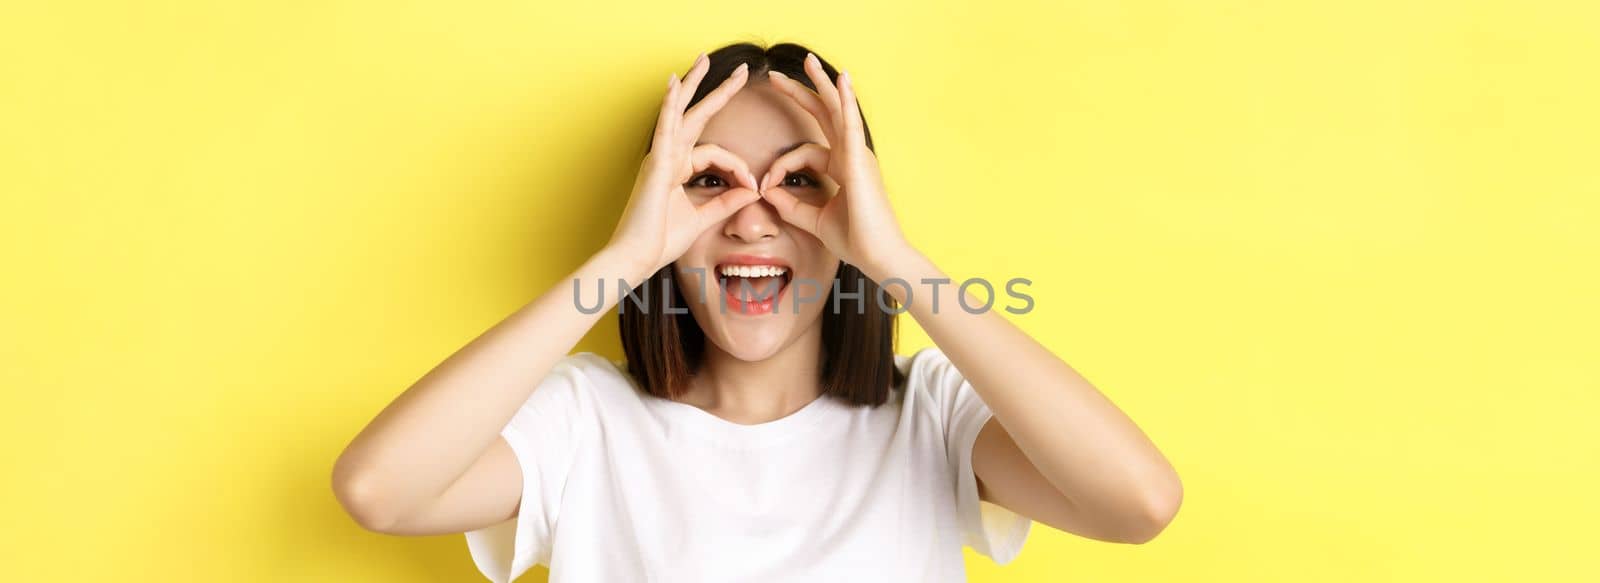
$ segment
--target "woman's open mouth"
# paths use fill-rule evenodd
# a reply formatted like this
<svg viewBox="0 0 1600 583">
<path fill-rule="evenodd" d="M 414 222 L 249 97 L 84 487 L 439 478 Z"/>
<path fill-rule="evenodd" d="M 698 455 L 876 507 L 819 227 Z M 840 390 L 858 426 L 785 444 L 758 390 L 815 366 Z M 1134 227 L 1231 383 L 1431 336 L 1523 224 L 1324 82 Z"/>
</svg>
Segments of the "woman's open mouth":
<svg viewBox="0 0 1600 583">
<path fill-rule="evenodd" d="M 780 300 L 792 277 L 790 268 L 786 265 L 761 258 L 741 258 L 733 262 L 721 263 L 716 266 L 717 279 L 723 295 L 725 310 L 741 314 L 759 315 L 772 313 Z"/>
</svg>

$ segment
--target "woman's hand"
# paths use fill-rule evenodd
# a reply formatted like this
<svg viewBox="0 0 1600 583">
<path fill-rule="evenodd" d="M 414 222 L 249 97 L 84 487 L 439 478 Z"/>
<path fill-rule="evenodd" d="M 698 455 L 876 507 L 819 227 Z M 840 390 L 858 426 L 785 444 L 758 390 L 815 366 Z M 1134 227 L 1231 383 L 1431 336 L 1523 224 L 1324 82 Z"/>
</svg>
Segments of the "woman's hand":
<svg viewBox="0 0 1600 583">
<path fill-rule="evenodd" d="M 783 220 L 819 238 L 829 250 L 876 279 L 908 248 L 888 201 L 875 155 L 866 145 L 863 123 L 848 72 L 840 73 L 837 85 L 831 83 L 814 55 L 808 54 L 803 67 L 818 91 L 814 93 L 801 83 L 776 72 L 769 73 L 774 87 L 792 99 L 818 121 L 830 146 L 807 144 L 779 158 L 760 182 L 760 195 L 775 206 Z M 804 200 L 783 188 L 790 173 L 807 167 L 831 177 L 837 188 L 836 194 L 829 198 Z"/>
<path fill-rule="evenodd" d="M 742 65 L 720 86 L 686 112 L 685 108 L 709 69 L 709 59 L 702 54 L 682 81 L 673 73 L 658 118 L 650 152 L 645 156 L 628 203 L 607 247 L 641 268 L 643 277 L 676 260 L 706 228 L 722 221 L 746 205 L 760 199 L 756 189 L 757 182 L 741 159 L 716 145 L 694 146 L 706 124 L 745 84 L 748 78 L 748 66 Z M 740 184 L 703 203 L 695 203 L 683 187 L 695 174 L 714 166 L 734 177 Z"/>
</svg>

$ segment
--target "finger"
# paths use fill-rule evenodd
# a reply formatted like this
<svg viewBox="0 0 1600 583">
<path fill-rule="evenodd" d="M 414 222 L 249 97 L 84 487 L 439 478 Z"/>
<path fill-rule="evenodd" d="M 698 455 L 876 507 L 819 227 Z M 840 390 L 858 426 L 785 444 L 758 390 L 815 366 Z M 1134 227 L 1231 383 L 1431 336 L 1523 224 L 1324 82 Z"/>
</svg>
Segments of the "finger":
<svg viewBox="0 0 1600 583">
<path fill-rule="evenodd" d="M 676 136 L 681 126 L 681 119 L 683 111 L 681 104 L 684 91 L 683 78 L 675 78 L 671 90 L 673 102 L 667 113 L 668 117 L 669 136 Z"/>
<path fill-rule="evenodd" d="M 775 160 L 761 181 L 759 190 L 764 192 L 770 189 L 780 188 L 783 180 L 792 172 L 809 168 L 821 175 L 820 180 L 831 181 L 828 171 L 831 154 L 829 149 L 817 144 L 807 143 Z M 823 184 L 824 188 L 832 186 L 828 181 Z"/>
<path fill-rule="evenodd" d="M 684 90 L 680 91 L 679 102 L 675 109 L 681 113 L 686 109 L 688 101 L 692 99 L 700 83 L 706 75 L 709 69 L 709 59 L 703 52 L 696 60 L 684 77 L 682 84 Z"/>
<path fill-rule="evenodd" d="M 833 82 L 829 79 L 818 58 L 812 53 L 808 53 L 805 62 L 804 69 L 816 87 L 819 97 L 830 113 L 830 119 L 837 134 L 842 132 L 839 92 Z"/>
<path fill-rule="evenodd" d="M 705 125 L 714 114 L 722 109 L 728 101 L 744 87 L 748 79 L 748 64 L 742 63 L 719 87 L 708 94 L 691 108 L 684 116 L 683 130 L 680 138 L 691 144 L 697 140 Z"/>
<path fill-rule="evenodd" d="M 756 191 L 748 188 L 731 189 L 704 203 L 697 207 L 699 223 L 703 229 L 708 226 L 724 220 L 748 205 L 762 198 Z"/>
<path fill-rule="evenodd" d="M 836 134 L 833 130 L 834 126 L 829 112 L 818 96 L 801 83 L 779 72 L 771 71 L 769 77 L 779 91 L 793 100 L 816 120 L 831 145 L 839 143 Z"/>
<path fill-rule="evenodd" d="M 843 107 L 844 127 L 845 132 L 844 141 L 851 144 L 865 146 L 863 123 L 858 103 L 848 71 L 842 71 L 840 77 L 840 90 Z"/>
<path fill-rule="evenodd" d="M 651 148 L 651 152 L 663 152 L 671 142 L 671 138 L 674 134 L 672 126 L 673 107 L 676 102 L 676 90 L 678 83 L 675 71 L 670 77 L 668 86 L 659 112 Z"/>
<path fill-rule="evenodd" d="M 821 211 L 819 207 L 803 202 L 783 189 L 773 188 L 761 192 L 761 197 L 773 205 L 781 219 L 814 236 L 819 236 L 819 230 Z"/>
<path fill-rule="evenodd" d="M 729 172 L 736 176 L 743 186 L 753 190 L 757 189 L 758 183 L 742 159 L 723 148 L 714 144 L 703 144 L 693 148 L 690 153 L 691 167 L 691 174 L 699 172 L 714 166 Z"/>
</svg>

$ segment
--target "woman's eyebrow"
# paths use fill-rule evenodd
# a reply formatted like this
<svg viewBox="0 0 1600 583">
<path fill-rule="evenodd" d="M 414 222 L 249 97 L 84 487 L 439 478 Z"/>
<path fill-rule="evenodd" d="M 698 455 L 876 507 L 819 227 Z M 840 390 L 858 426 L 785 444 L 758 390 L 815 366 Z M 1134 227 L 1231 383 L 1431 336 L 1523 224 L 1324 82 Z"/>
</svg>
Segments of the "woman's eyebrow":
<svg viewBox="0 0 1600 583">
<path fill-rule="evenodd" d="M 776 150 L 775 155 L 780 157 L 805 145 L 810 144 L 821 145 L 807 140 L 803 140 Z M 693 145 L 697 147 L 706 144 L 715 144 L 714 142 L 698 141 Z"/>
<path fill-rule="evenodd" d="M 800 141 L 785 147 L 781 148 L 776 151 L 776 156 L 782 156 L 807 144 L 814 144 L 814 142 L 808 141 Z"/>
</svg>

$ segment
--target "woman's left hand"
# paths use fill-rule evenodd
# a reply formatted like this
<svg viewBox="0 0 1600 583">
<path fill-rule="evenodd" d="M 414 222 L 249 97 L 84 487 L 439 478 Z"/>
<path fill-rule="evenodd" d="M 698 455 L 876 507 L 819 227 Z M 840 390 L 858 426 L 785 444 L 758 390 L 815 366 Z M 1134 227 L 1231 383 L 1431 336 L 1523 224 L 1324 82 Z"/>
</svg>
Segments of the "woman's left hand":
<svg viewBox="0 0 1600 583">
<path fill-rule="evenodd" d="M 862 119 L 848 72 L 839 75 L 837 84 L 831 83 L 814 55 L 808 54 L 803 68 L 817 89 L 815 93 L 799 82 L 776 72 L 769 73 L 774 86 L 816 118 L 830 146 L 807 144 L 779 158 L 760 182 L 760 194 L 775 207 L 783 220 L 819 238 L 829 250 L 874 278 L 880 276 L 904 250 L 909 249 L 890 207 L 875 154 L 867 147 Z M 825 200 L 802 200 L 782 187 L 790 172 L 810 168 L 831 178 L 837 184 L 837 193 Z"/>
</svg>

